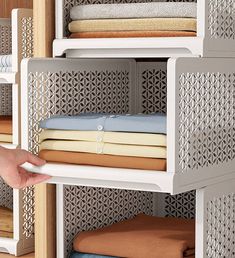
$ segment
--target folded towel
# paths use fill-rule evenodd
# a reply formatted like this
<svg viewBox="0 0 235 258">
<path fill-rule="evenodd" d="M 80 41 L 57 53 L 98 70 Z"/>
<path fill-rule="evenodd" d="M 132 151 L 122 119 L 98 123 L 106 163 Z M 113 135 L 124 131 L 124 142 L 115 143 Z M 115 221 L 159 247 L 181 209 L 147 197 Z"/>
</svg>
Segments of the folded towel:
<svg viewBox="0 0 235 258">
<path fill-rule="evenodd" d="M 39 152 L 39 157 L 49 162 L 63 163 L 81 165 L 99 166 L 108 167 L 134 169 L 152 170 L 159 171 L 166 171 L 166 159 L 158 159 L 135 157 L 108 155 L 93 154 L 87 153 L 76 152 L 56 151 L 44 150 Z"/>
<path fill-rule="evenodd" d="M 85 253 L 72 252 L 70 256 L 70 258 L 116 258 L 112 256 L 107 256 L 92 254 L 83 254 Z"/>
<path fill-rule="evenodd" d="M 7 73 L 12 72 L 12 67 L 0 67 L 0 73 Z"/>
<path fill-rule="evenodd" d="M 177 3 L 171 2 L 150 2 L 148 3 L 144 3 L 112 4 L 94 4 L 74 6 L 70 11 L 70 16 L 72 20 L 78 20 L 101 19 L 124 18 L 144 18 L 167 17 L 176 17 L 174 18 L 182 17 L 186 17 L 197 18 L 197 3 L 185 3 L 181 2 Z"/>
<path fill-rule="evenodd" d="M 12 135 L 12 117 L 10 116 L 0 116 L 0 134 L 5 134 Z"/>
<path fill-rule="evenodd" d="M 69 31 L 73 33 L 80 32 L 86 32 L 109 31 L 134 31 L 134 30 L 138 31 L 142 30 L 143 31 L 162 31 L 160 30 L 167 31 L 197 31 L 197 23 L 196 19 L 192 18 L 145 18 L 143 19 L 116 19 L 86 20 L 72 21 L 69 25 Z"/>
<path fill-rule="evenodd" d="M 12 65 L 12 55 L 0 55 L 0 67 L 11 67 Z"/>
<path fill-rule="evenodd" d="M 92 131 L 99 131 L 122 132 L 153 133 L 162 134 L 166 134 L 166 115 L 158 113 L 154 114 L 148 115 L 141 114 L 139 115 L 121 115 L 99 114 L 81 114 L 77 116 L 55 116 L 51 118 L 45 120 L 40 123 L 40 127 L 44 129 L 67 130 Z"/>
<path fill-rule="evenodd" d="M 13 238 L 13 232 L 0 231 L 0 237 L 3 238 Z"/>
<path fill-rule="evenodd" d="M 90 142 L 82 141 L 66 141 L 52 140 L 48 140 L 44 141 L 40 144 L 40 150 L 57 150 L 62 151 L 81 152 L 99 154 L 103 154 L 123 156 L 153 158 L 166 159 L 166 147 L 152 147 L 148 146 L 128 145 L 117 144 L 103 143 Z"/>
<path fill-rule="evenodd" d="M 12 210 L 8 209 L 9 208 L 0 207 L 0 231 L 9 232 L 7 233 L 12 233 L 13 231 L 13 214 Z"/>
<path fill-rule="evenodd" d="M 56 130 L 43 130 L 40 135 L 40 142 L 47 140 L 67 140 L 95 142 L 113 143 L 120 144 L 138 145 L 151 146 L 161 146 L 166 147 L 166 135 L 160 134 L 135 133 L 112 132 L 96 131 L 76 131 Z"/>
<path fill-rule="evenodd" d="M 12 135 L 8 134 L 1 134 L 0 132 L 0 142 L 8 143 L 12 143 L 13 139 L 12 140 Z"/>
<path fill-rule="evenodd" d="M 73 246 L 75 251 L 87 253 L 106 255 L 111 255 L 119 257 L 130 257 L 141 258 L 145 257 L 152 258 L 160 258 L 164 257 L 171 258 L 193 257 L 195 252 L 195 221 L 191 220 L 175 218 L 163 218 L 153 217 L 141 214 L 136 217 L 136 218 L 125 221 L 100 229 L 81 233 L 75 238 Z"/>
<path fill-rule="evenodd" d="M 184 31 L 110 31 L 106 32 L 84 32 L 72 33 L 69 37 L 73 39 L 80 38 L 122 38 L 141 37 L 195 37 L 197 36 L 196 32 Z"/>
</svg>

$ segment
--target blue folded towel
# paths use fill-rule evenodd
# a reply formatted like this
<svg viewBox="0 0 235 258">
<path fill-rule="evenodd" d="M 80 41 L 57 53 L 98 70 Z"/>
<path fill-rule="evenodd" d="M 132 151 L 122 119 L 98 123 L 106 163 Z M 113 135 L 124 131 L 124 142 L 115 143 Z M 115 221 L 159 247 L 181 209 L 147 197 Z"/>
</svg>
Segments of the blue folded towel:
<svg viewBox="0 0 235 258">
<path fill-rule="evenodd" d="M 89 254 L 74 252 L 72 252 L 70 256 L 70 258 L 115 258 L 112 256 L 106 256 L 94 254 Z"/>
<path fill-rule="evenodd" d="M 45 120 L 40 123 L 40 127 L 44 129 L 63 130 L 93 131 L 98 131 L 121 132 L 132 132 L 147 133 L 166 134 L 166 115 L 158 113 L 147 115 L 144 114 L 132 115 L 121 115 L 99 114 L 83 114 L 76 116 L 55 116 L 51 118 Z"/>
</svg>

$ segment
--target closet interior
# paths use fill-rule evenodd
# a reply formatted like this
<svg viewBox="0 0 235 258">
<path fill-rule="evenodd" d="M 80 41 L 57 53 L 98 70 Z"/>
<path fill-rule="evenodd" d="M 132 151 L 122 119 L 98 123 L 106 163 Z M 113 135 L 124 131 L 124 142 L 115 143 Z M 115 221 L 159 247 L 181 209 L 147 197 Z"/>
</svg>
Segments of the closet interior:
<svg viewBox="0 0 235 258">
<path fill-rule="evenodd" d="M 0 20 L 0 145 L 10 149 L 14 149 L 20 146 L 20 114 L 20 64 L 22 59 L 28 57 L 32 57 L 33 53 L 33 45 L 32 34 L 33 26 L 32 9 L 24 9 L 32 6 L 32 1 L 1 1 L 0 12 L 1 17 Z M 0 183 L 0 252 L 4 252 L 16 255 L 21 255 L 33 251 L 33 211 L 33 202 L 32 189 L 14 190 L 5 184 L 1 178 Z"/>
</svg>

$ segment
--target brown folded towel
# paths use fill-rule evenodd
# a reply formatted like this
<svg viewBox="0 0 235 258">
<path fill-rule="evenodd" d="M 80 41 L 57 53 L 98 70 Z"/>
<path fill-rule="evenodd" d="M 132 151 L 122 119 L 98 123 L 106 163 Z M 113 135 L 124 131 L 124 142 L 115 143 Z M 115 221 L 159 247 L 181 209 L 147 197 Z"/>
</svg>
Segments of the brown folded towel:
<svg viewBox="0 0 235 258">
<path fill-rule="evenodd" d="M 0 231 L 11 233 L 13 232 L 13 214 L 12 210 L 11 210 L 7 208 L 0 207 Z"/>
<path fill-rule="evenodd" d="M 72 33 L 69 37 L 73 39 L 78 38 L 122 38 L 141 37 L 195 37 L 197 36 L 196 32 L 188 31 L 112 31 L 104 32 L 100 31 L 102 32 L 84 32 Z"/>
<path fill-rule="evenodd" d="M 39 152 L 39 157 L 47 161 L 52 162 L 66 163 L 82 165 L 90 165 L 108 167 L 128 168 L 137 169 L 153 170 L 160 171 L 166 171 L 166 159 L 145 158 L 133 157 L 123 156 L 111 155 L 95 154 L 76 152 L 57 151 L 47 150 L 43 150 Z"/>
<path fill-rule="evenodd" d="M 0 237 L 3 238 L 13 238 L 13 233 L 11 232 L 0 231 Z"/>
<path fill-rule="evenodd" d="M 0 134 L 7 134 L 11 135 L 12 133 L 12 117 L 10 116 L 0 116 Z"/>
<path fill-rule="evenodd" d="M 149 258 L 162 258 L 163 256 L 169 258 L 179 258 L 194 257 L 195 241 L 195 221 L 193 220 L 180 219 L 176 218 L 163 218 L 153 217 L 141 214 L 136 217 L 136 218 L 118 223 L 104 228 L 92 231 L 80 233 L 74 240 L 74 250 L 79 252 L 115 256 L 119 257 L 138 258 L 148 257 Z"/>
</svg>

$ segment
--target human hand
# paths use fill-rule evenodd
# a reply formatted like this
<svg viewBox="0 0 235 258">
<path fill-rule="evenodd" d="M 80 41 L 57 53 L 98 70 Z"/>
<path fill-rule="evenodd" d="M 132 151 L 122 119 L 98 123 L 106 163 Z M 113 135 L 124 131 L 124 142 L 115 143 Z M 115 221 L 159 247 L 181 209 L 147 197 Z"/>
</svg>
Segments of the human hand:
<svg viewBox="0 0 235 258">
<path fill-rule="evenodd" d="M 17 150 L 12 150 L 0 147 L 0 175 L 7 184 L 13 188 L 17 189 L 21 189 L 29 186 L 34 185 L 41 183 L 46 180 L 50 179 L 50 176 L 32 173 L 28 172 L 20 166 L 27 162 L 32 164 L 36 166 L 41 166 L 47 163 L 36 156 L 24 150 L 16 149 Z"/>
</svg>

